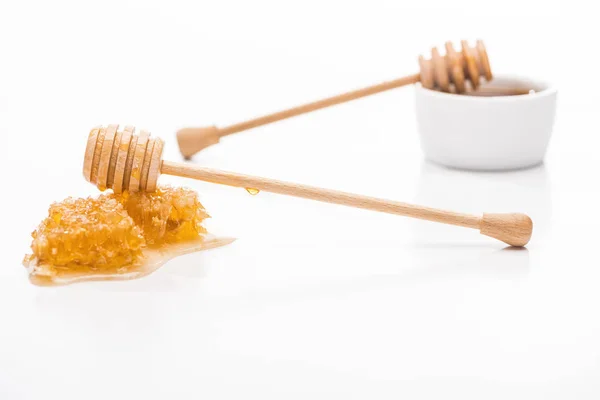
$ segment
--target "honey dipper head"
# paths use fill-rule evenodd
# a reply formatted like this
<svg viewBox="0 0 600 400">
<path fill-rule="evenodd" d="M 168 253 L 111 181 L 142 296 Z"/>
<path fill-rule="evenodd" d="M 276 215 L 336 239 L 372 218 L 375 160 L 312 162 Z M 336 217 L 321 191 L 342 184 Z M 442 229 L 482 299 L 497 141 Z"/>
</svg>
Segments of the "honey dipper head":
<svg viewBox="0 0 600 400">
<path fill-rule="evenodd" d="M 441 55 L 437 48 L 433 48 L 431 52 L 431 58 L 428 60 L 421 56 L 419 58 L 421 81 L 422 87 L 448 92 L 464 93 L 466 90 L 466 81 L 470 82 L 471 88 L 476 89 L 480 84 L 481 77 L 489 81 L 493 78 L 490 65 L 486 50 L 482 41 L 478 40 L 475 46 L 471 46 L 464 39 L 461 43 L 461 50 L 456 51 L 450 41 L 445 44 L 445 54 Z"/>
<path fill-rule="evenodd" d="M 135 127 L 127 126 L 120 130 L 118 125 L 110 125 L 106 127 L 97 127 L 92 129 L 89 134 L 84 158 L 83 173 L 86 180 L 96 185 L 100 190 L 111 189 L 116 193 L 127 191 L 133 192 L 142 191 L 147 191 L 151 192 L 155 190 L 160 171 L 162 160 L 163 141 L 159 138 L 150 137 L 150 133 L 143 130 L 136 132 Z"/>
</svg>

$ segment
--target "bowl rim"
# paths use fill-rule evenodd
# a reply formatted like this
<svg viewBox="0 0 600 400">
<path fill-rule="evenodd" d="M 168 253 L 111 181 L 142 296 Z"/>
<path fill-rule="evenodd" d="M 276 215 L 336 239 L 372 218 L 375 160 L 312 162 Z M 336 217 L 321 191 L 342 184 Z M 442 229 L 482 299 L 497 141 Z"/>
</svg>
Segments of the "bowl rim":
<svg viewBox="0 0 600 400">
<path fill-rule="evenodd" d="M 497 79 L 514 81 L 517 83 L 525 83 L 536 86 L 543 87 L 543 89 L 530 94 L 503 96 L 469 96 L 450 93 L 424 88 L 419 82 L 415 86 L 415 91 L 421 93 L 426 96 L 445 98 L 451 101 L 467 101 L 486 102 L 490 103 L 501 102 L 534 101 L 542 97 L 552 96 L 557 93 L 557 88 L 546 81 L 542 80 L 533 79 L 525 76 L 513 74 L 494 74 L 492 82 Z"/>
</svg>

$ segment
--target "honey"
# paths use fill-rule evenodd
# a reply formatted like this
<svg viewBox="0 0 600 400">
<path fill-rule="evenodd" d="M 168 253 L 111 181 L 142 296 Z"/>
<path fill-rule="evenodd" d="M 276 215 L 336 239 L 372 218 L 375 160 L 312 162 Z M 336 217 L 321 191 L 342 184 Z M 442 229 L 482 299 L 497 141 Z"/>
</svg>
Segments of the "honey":
<svg viewBox="0 0 600 400">
<path fill-rule="evenodd" d="M 173 257 L 191 252 L 220 246 L 230 243 L 232 239 L 221 239 L 208 236 L 202 222 L 209 217 L 194 191 L 183 188 L 162 187 L 151 193 L 125 193 L 118 195 L 111 193 L 103 194 L 95 198 L 69 198 L 51 205 L 47 216 L 32 234 L 32 254 L 25 256 L 23 263 L 29 270 L 31 282 L 42 285 L 63 284 L 86 280 L 98 280 L 131 279 L 149 274 Z"/>
<path fill-rule="evenodd" d="M 26 257 L 27 261 L 35 260 L 40 263 L 51 265 L 57 269 L 64 268 L 72 265 L 89 266 L 99 270 L 113 268 L 134 263 L 140 258 L 145 241 L 140 229 L 118 201 L 106 196 L 95 198 L 75 199 L 70 197 L 61 202 L 52 204 L 49 209 L 48 215 L 32 234 L 33 239 L 31 247 L 33 254 Z"/>
<path fill-rule="evenodd" d="M 119 195 L 112 194 L 111 197 L 122 203 L 127 213 L 142 230 L 143 235 L 148 245 L 160 245 L 166 243 L 175 243 L 195 239 L 207 233 L 201 222 L 209 217 L 194 191 L 184 188 L 162 187 L 151 193 L 142 192 L 126 193 Z"/>
</svg>

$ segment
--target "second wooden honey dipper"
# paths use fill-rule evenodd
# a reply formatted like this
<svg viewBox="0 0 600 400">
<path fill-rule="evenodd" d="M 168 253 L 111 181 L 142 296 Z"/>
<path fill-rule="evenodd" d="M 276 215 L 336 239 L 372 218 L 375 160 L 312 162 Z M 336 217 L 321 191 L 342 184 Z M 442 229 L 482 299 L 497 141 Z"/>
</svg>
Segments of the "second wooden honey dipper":
<svg viewBox="0 0 600 400">
<path fill-rule="evenodd" d="M 201 150 L 219 142 L 221 137 L 296 116 L 385 91 L 419 82 L 426 88 L 449 92 L 464 93 L 468 91 L 466 82 L 469 81 L 472 89 L 478 89 L 482 77 L 489 81 L 493 78 L 489 61 L 485 47 L 482 41 L 478 40 L 473 48 L 464 39 L 461 43 L 462 51 L 456 51 L 450 41 L 445 44 L 446 55 L 442 56 L 436 47 L 431 50 L 431 59 L 427 60 L 420 55 L 419 60 L 420 72 L 390 81 L 345 93 L 335 96 L 225 127 L 221 128 L 214 126 L 194 128 L 183 128 L 176 133 L 181 153 L 187 159 Z M 502 88 L 496 88 L 499 94 L 507 90 Z M 509 89 L 512 94 L 525 94 L 528 92 L 518 93 Z"/>
<path fill-rule="evenodd" d="M 482 234 L 495 238 L 513 246 L 526 246 L 532 234 L 532 220 L 526 215 L 517 213 L 473 215 L 453 212 L 322 188 L 206 168 L 191 164 L 162 161 L 163 141 L 159 138 L 152 138 L 148 132 L 143 130 L 136 134 L 134 127 L 126 127 L 120 132 L 116 124 L 92 129 L 89 135 L 84 160 L 83 171 L 85 179 L 96 185 L 102 190 L 110 188 L 117 193 L 124 191 L 155 191 L 160 173 L 258 191 L 264 191 L 376 211 L 476 229 Z"/>
</svg>

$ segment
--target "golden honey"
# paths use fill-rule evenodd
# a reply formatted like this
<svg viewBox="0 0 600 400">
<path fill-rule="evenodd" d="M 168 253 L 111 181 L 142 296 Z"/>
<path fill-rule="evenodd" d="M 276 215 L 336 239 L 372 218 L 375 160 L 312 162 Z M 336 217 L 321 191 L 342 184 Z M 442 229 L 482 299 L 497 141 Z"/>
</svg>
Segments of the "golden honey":
<svg viewBox="0 0 600 400">
<path fill-rule="evenodd" d="M 69 198 L 51 205 L 47 216 L 32 234 L 32 254 L 25 256 L 23 263 L 29 270 L 32 282 L 39 284 L 60 284 L 84 280 L 113 279 L 129 279 L 146 275 L 174 256 L 230 243 L 231 239 L 206 238 L 206 229 L 201 225 L 208 216 L 195 191 L 184 188 L 162 187 L 151 193 L 102 194 L 96 198 Z"/>
<path fill-rule="evenodd" d="M 141 192 L 109 195 L 120 202 L 124 207 L 127 213 L 142 230 L 143 235 L 148 245 L 158 245 L 166 243 L 175 243 L 195 239 L 207 233 L 202 225 L 203 221 L 209 217 L 199 200 L 196 192 L 185 188 L 162 187 L 151 193 Z"/>
</svg>

